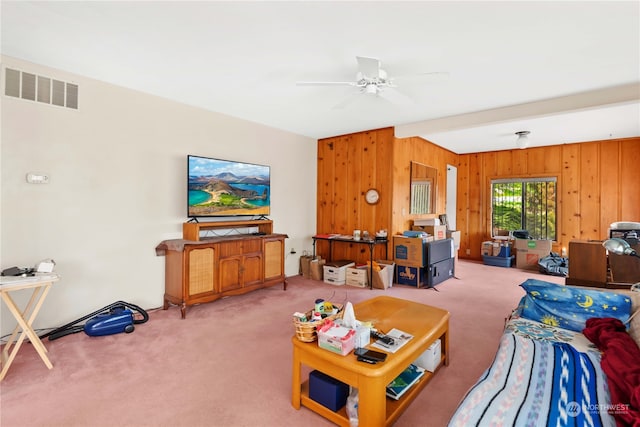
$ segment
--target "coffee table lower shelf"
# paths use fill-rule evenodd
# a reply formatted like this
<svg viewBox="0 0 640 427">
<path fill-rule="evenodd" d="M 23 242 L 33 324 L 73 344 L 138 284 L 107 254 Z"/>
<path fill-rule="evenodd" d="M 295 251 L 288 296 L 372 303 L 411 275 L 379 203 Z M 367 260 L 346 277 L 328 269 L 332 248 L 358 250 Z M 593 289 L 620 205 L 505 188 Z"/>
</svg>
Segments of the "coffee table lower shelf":
<svg viewBox="0 0 640 427">
<path fill-rule="evenodd" d="M 425 371 L 424 376 L 410 388 L 400 399 L 396 400 L 389 398 L 386 399 L 386 426 L 392 425 L 413 400 L 414 400 L 445 362 L 445 358 L 442 357 L 441 362 L 434 372 Z M 309 397 L 309 384 L 308 380 L 301 384 L 301 405 L 315 412 L 338 425 L 345 427 L 350 427 L 350 422 L 346 410 L 346 406 L 336 412 L 318 403 Z"/>
</svg>

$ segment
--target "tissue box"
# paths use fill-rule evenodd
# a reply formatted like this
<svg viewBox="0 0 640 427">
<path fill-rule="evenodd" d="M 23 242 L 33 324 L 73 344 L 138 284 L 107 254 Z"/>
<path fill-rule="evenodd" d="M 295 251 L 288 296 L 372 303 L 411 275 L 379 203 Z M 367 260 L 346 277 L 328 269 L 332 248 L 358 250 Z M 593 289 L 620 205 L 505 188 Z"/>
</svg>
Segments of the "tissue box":
<svg viewBox="0 0 640 427">
<path fill-rule="evenodd" d="M 317 331 L 319 348 L 320 347 L 324 349 L 344 356 L 354 349 L 356 330 L 337 325 L 332 321 L 327 321 Z"/>
</svg>

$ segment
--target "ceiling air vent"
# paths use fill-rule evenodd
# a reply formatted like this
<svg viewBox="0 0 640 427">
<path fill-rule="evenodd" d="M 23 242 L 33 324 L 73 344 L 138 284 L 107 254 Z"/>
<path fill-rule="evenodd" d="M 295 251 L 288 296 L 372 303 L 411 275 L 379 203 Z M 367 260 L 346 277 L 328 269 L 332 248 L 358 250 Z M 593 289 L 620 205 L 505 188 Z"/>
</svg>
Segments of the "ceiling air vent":
<svg viewBox="0 0 640 427">
<path fill-rule="evenodd" d="M 5 68 L 5 95 L 18 98 L 74 109 L 78 110 L 78 85 L 9 68 Z"/>
</svg>

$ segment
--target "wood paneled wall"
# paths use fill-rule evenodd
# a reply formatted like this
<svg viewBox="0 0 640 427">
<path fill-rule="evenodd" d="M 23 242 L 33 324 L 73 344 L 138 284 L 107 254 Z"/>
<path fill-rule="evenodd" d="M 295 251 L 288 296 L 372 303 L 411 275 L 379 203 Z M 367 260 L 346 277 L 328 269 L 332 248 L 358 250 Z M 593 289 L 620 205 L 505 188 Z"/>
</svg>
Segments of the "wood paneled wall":
<svg viewBox="0 0 640 427">
<path fill-rule="evenodd" d="M 352 234 L 354 229 L 366 230 L 370 233 L 383 229 L 387 230 L 389 236 L 409 229 L 414 218 L 428 218 L 436 215 L 409 215 L 410 179 L 410 164 L 412 160 L 434 167 L 438 170 L 437 183 L 436 213 L 444 213 L 446 189 L 446 164 L 457 165 L 457 155 L 420 138 L 410 138 L 398 139 L 394 137 L 393 127 L 318 140 L 318 174 L 317 233 L 328 233 Z M 334 245 L 332 256 L 333 260 L 348 259 L 364 264 L 369 258 L 369 249 L 366 245 L 338 243 Z M 368 205 L 364 199 L 364 194 L 368 188 L 377 188 L 380 194 L 380 201 L 375 205 Z M 317 241 L 316 252 L 324 257 L 328 257 L 328 246 L 327 242 Z M 375 246 L 375 259 L 385 259 L 384 246 Z M 392 245 L 388 244 L 388 257 L 393 258 Z"/>
<path fill-rule="evenodd" d="M 447 163 L 458 167 L 457 196 L 457 227 L 461 232 L 460 258 L 480 259 L 481 242 L 490 239 L 490 180 L 494 178 L 556 176 L 558 181 L 558 238 L 552 249 L 559 253 L 574 239 L 602 239 L 607 237 L 609 224 L 616 221 L 640 221 L 640 137 L 623 139 L 558 145 L 535 148 L 458 155 L 417 137 L 399 139 L 394 137 L 392 127 L 318 140 L 317 233 L 351 234 L 355 228 L 372 233 L 385 228 L 391 236 L 410 228 L 413 219 L 431 217 L 445 212 L 446 198 L 446 173 Z M 410 161 L 422 163 L 438 169 L 436 211 L 434 215 L 409 215 Z M 363 263 L 370 259 L 367 245 L 335 244 L 332 259 L 348 259 Z M 375 205 L 368 205 L 363 198 L 368 188 L 378 188 L 381 200 Z M 324 257 L 328 257 L 328 244 L 319 240 L 315 251 Z M 384 259 L 384 247 L 375 248 L 375 258 Z M 394 255 L 389 243 L 389 259 Z"/>
<path fill-rule="evenodd" d="M 337 233 L 351 235 L 356 228 L 373 234 L 376 230 L 388 229 L 391 222 L 393 183 L 393 128 L 381 129 L 318 140 L 317 233 Z M 332 256 L 333 260 L 348 259 L 363 263 L 369 259 L 369 250 L 367 245 L 339 243 L 334 245 Z M 367 204 L 363 196 L 369 188 L 376 188 L 380 195 L 379 203 L 373 205 Z M 328 257 L 328 242 L 318 240 L 315 253 Z M 384 248 L 380 245 L 375 248 L 376 259 L 384 259 Z"/>
<path fill-rule="evenodd" d="M 432 218 L 445 213 L 446 205 L 446 186 L 447 164 L 455 166 L 458 164 L 458 155 L 421 138 L 417 137 L 396 139 L 394 143 L 394 172 L 393 176 L 394 186 L 394 199 L 391 229 L 396 233 L 411 229 L 412 221 L 419 218 Z M 437 169 L 435 212 L 434 214 L 413 215 L 409 213 L 410 201 L 410 167 L 411 161 L 415 161 Z"/>
<path fill-rule="evenodd" d="M 458 166 L 457 225 L 462 235 L 459 256 L 463 258 L 481 259 L 480 251 L 482 242 L 490 239 L 490 180 L 494 178 L 556 176 L 558 184 L 557 241 L 552 245 L 555 252 L 561 253 L 564 247 L 567 251 L 571 240 L 603 239 L 607 237 L 609 224 L 618 221 L 640 221 L 640 138 L 623 139 L 569 144 L 526 149 L 460 155 Z"/>
</svg>

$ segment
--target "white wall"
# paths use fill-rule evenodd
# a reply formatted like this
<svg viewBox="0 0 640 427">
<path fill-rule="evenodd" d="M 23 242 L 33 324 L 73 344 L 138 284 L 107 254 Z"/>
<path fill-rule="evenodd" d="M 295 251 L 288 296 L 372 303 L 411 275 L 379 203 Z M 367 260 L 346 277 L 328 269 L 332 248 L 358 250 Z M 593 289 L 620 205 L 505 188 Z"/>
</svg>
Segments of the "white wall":
<svg viewBox="0 0 640 427">
<path fill-rule="evenodd" d="M 148 309 L 162 306 L 164 287 L 164 258 L 155 255 L 154 247 L 164 239 L 181 238 L 182 223 L 186 220 L 186 155 L 192 154 L 271 165 L 272 213 L 275 232 L 287 234 L 285 271 L 288 276 L 298 274 L 298 259 L 303 249 L 310 249 L 316 222 L 316 140 L 238 119 L 8 57 L 2 57 L 1 132 L 0 267 L 32 266 L 41 259 L 52 257 L 62 278 L 52 289 L 34 326 L 38 328 L 59 327 L 121 299 Z M 4 66 L 79 84 L 79 111 L 4 96 Z M 46 185 L 26 184 L 25 175 L 34 171 L 48 174 L 51 182 Z M 2 305 L 2 335 L 10 332 L 16 323 Z M 26 292 L 17 299 L 23 303 L 30 295 Z M 296 248 L 297 255 L 288 255 L 291 248 Z"/>
</svg>

